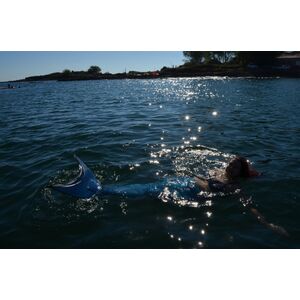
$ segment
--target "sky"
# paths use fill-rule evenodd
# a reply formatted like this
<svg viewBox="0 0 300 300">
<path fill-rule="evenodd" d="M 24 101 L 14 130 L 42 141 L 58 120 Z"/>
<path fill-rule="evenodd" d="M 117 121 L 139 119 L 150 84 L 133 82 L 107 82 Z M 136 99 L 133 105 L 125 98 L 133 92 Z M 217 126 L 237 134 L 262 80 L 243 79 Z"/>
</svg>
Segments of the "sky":
<svg viewBox="0 0 300 300">
<path fill-rule="evenodd" d="M 176 51 L 144 51 L 128 52 L 124 51 L 116 52 L 118 51 L 80 52 L 82 51 L 66 52 L 55 51 L 49 52 L 44 51 L 34 52 L 30 51 L 26 52 L 13 51 L 9 52 L 0 51 L 0 82 L 3 81 L 22 79 L 29 76 L 48 74 L 54 72 L 59 72 L 68 69 L 76 71 L 86 70 L 92 65 L 96 65 L 100 67 L 103 73 L 108 72 L 114 73 L 134 70 L 135 71 L 141 71 L 158 70 L 165 66 L 179 65 L 183 63 L 183 56 L 182 52 Z"/>
</svg>

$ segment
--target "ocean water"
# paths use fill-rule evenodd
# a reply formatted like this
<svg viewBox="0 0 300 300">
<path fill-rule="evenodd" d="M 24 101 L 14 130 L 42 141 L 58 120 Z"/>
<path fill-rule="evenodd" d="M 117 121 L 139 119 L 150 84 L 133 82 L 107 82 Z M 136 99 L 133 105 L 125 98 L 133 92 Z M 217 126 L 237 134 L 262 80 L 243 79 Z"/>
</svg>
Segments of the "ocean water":
<svg viewBox="0 0 300 300">
<path fill-rule="evenodd" d="M 281 79 L 179 78 L 172 79 L 21 83 L 19 89 L 0 90 L 0 248 L 300 248 L 300 120 L 300 79 Z M 127 195 L 111 196 L 100 195 L 89 200 L 76 199 L 53 192 L 47 185 L 53 182 L 66 182 L 78 175 L 78 167 L 73 154 L 78 155 L 94 172 L 103 185 L 117 184 L 122 185 L 155 183 L 185 175 L 191 172 L 206 176 L 212 169 L 224 167 L 235 154 L 246 156 L 257 170 L 263 173 L 261 177 L 240 182 L 244 197 L 252 197 L 252 203 L 268 222 L 284 227 L 290 236 L 282 236 L 260 223 L 241 199 L 241 194 L 224 195 L 210 194 L 199 197 L 187 197 L 179 193 L 170 197 L 155 197 L 146 193 L 132 197 Z"/>
</svg>

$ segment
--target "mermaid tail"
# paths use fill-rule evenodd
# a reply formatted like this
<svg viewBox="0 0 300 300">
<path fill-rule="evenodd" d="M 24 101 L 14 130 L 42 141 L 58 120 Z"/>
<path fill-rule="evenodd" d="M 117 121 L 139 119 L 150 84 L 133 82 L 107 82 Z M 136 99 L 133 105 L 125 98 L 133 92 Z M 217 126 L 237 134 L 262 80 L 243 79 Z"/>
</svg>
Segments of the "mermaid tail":
<svg viewBox="0 0 300 300">
<path fill-rule="evenodd" d="M 189 177 L 184 177 L 166 178 L 159 182 L 142 184 L 136 184 L 124 185 L 120 184 L 110 185 L 102 187 L 100 182 L 89 168 L 79 158 L 75 156 L 79 164 L 79 168 L 80 172 L 77 178 L 66 184 L 57 184 L 50 186 L 54 189 L 62 193 L 78 198 L 88 199 L 96 195 L 118 195 L 134 197 L 145 195 L 159 196 L 163 192 L 170 192 L 168 193 L 180 192 L 182 195 L 187 193 L 191 196 L 198 190 L 193 179 Z"/>
<path fill-rule="evenodd" d="M 150 195 L 157 196 L 164 191 L 166 191 L 166 189 L 171 192 L 177 191 L 177 192 L 193 194 L 199 190 L 195 185 L 194 179 L 187 177 L 176 177 L 172 178 L 165 179 L 159 182 L 153 183 L 137 184 L 123 185 L 121 184 L 117 185 L 113 185 L 103 186 L 101 193 L 105 195 L 120 195 L 134 197 L 145 195 Z"/>
</svg>

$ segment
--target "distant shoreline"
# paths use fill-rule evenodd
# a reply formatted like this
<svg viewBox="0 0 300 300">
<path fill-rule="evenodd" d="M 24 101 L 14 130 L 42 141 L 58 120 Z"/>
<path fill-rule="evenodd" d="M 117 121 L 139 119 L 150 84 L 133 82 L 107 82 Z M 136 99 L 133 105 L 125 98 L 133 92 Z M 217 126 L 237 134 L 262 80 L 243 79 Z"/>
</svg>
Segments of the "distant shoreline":
<svg viewBox="0 0 300 300">
<path fill-rule="evenodd" d="M 248 77 L 258 78 L 263 77 L 268 77 L 272 78 L 276 77 L 293 78 L 300 78 L 300 68 L 280 69 L 273 66 L 265 67 L 257 67 L 255 68 L 243 67 L 239 65 L 209 65 L 183 66 L 174 68 L 169 68 L 165 67 L 158 71 L 139 72 L 133 71 L 121 73 L 114 73 L 116 74 L 108 73 L 90 74 L 89 72 L 81 71 L 70 71 L 69 73 L 59 72 L 44 75 L 27 77 L 19 80 L 9 81 L 7 82 L 24 82 L 47 81 L 53 80 L 54 81 L 72 81 L 95 80 L 104 80 L 127 79 L 148 79 L 163 78 L 206 77 L 213 76 L 235 78 L 239 77 L 243 78 Z"/>
</svg>

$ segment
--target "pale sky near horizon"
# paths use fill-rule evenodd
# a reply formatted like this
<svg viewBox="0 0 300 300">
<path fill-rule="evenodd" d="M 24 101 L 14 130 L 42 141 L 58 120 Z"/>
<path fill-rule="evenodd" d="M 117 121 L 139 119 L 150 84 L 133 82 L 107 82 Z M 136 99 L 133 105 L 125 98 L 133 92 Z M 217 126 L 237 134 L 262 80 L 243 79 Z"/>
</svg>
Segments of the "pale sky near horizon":
<svg viewBox="0 0 300 300">
<path fill-rule="evenodd" d="M 0 82 L 5 81 L 21 79 L 30 76 L 48 74 L 54 72 L 59 72 L 68 69 L 76 71 L 86 70 L 92 65 L 98 65 L 102 70 L 102 72 L 109 72 L 114 73 L 134 70 L 135 71 L 141 71 L 158 70 L 165 66 L 179 65 L 183 63 L 183 54 L 179 51 L 100 51 L 96 52 L 68 51 L 51 51 L 53 52 L 39 51 L 35 52 L 31 51 L 26 52 L 20 51 L 0 51 Z"/>
</svg>

